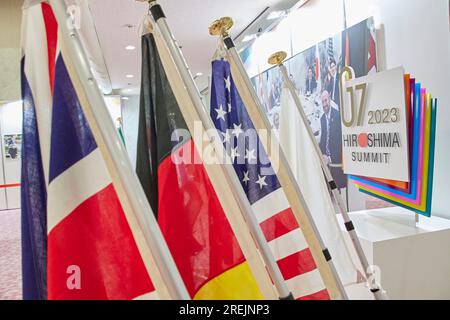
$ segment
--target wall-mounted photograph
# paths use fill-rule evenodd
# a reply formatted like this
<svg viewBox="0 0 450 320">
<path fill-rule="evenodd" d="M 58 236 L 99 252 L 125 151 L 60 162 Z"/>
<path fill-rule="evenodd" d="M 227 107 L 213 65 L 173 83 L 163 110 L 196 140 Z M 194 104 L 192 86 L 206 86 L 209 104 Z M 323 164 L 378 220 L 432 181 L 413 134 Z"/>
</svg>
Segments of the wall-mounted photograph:
<svg viewBox="0 0 450 320">
<path fill-rule="evenodd" d="M 22 148 L 22 134 L 13 134 L 9 135 L 3 135 L 4 155 L 5 159 L 10 161 L 19 160 Z"/>
</svg>

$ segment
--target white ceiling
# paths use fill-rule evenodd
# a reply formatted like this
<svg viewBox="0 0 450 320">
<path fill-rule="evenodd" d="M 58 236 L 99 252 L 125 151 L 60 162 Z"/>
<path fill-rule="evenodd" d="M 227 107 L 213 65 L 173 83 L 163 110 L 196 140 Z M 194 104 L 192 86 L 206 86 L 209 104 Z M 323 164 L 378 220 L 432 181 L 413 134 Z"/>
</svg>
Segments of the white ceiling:
<svg viewBox="0 0 450 320">
<path fill-rule="evenodd" d="M 173 0 L 161 0 L 159 1 L 165 12 L 170 26 L 175 37 L 180 45 L 193 74 L 200 72 L 205 74 L 197 80 L 200 89 L 204 88 L 207 84 L 210 71 L 210 62 L 217 45 L 217 39 L 209 35 L 208 27 L 212 21 L 223 16 L 230 16 L 234 19 L 235 25 L 231 32 L 232 36 L 237 35 L 248 25 L 267 7 L 274 7 L 284 2 L 293 2 L 285 0 L 191 0 L 187 1 Z M 138 35 L 138 27 L 141 20 L 148 10 L 148 4 L 131 0 L 88 0 L 96 28 L 113 89 L 139 88 L 141 59 L 140 55 L 140 35 Z M 137 48 L 133 51 L 125 50 L 126 45 L 132 45 Z M 132 79 L 126 78 L 127 73 L 136 76 Z M 132 28 L 124 27 L 132 24 Z"/>
</svg>

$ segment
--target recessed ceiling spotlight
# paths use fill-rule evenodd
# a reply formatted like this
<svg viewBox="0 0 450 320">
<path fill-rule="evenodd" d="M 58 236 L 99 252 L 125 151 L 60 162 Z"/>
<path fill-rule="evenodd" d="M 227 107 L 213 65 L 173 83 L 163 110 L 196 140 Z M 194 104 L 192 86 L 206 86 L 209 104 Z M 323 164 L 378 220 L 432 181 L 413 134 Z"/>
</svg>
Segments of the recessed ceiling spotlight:
<svg viewBox="0 0 450 320">
<path fill-rule="evenodd" d="M 285 11 L 274 11 L 272 12 L 268 15 L 267 20 L 273 20 L 277 19 L 281 17 L 285 14 Z"/>
<path fill-rule="evenodd" d="M 203 74 L 202 72 L 198 72 L 198 74 L 197 72 L 193 78 L 195 80 L 200 77 L 204 75 Z"/>
<path fill-rule="evenodd" d="M 125 47 L 126 50 L 131 51 L 136 49 L 136 47 L 132 45 L 129 45 Z"/>
<path fill-rule="evenodd" d="M 134 78 L 134 75 L 131 74 L 127 74 L 126 77 L 127 78 L 129 79 Z"/>
<path fill-rule="evenodd" d="M 242 42 L 248 42 L 253 40 L 257 38 L 257 35 L 255 34 L 249 34 L 251 35 L 246 35 L 242 40 Z"/>
</svg>

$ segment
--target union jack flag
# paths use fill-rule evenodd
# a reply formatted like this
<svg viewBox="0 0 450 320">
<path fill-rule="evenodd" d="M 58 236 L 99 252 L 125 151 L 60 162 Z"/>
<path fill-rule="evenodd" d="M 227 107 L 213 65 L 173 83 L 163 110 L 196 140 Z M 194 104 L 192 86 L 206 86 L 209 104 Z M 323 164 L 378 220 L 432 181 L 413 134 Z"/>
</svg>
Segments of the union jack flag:
<svg viewBox="0 0 450 320">
<path fill-rule="evenodd" d="M 130 226 L 123 210 L 104 160 L 81 108 L 81 104 L 66 65 L 68 59 L 61 53 L 58 41 L 58 26 L 50 5 L 43 3 L 34 3 L 23 10 L 23 29 L 22 92 L 24 104 L 23 160 L 22 175 L 23 290 L 25 299 L 130 299 L 155 297 L 155 292 L 134 236 L 134 229 Z"/>
</svg>

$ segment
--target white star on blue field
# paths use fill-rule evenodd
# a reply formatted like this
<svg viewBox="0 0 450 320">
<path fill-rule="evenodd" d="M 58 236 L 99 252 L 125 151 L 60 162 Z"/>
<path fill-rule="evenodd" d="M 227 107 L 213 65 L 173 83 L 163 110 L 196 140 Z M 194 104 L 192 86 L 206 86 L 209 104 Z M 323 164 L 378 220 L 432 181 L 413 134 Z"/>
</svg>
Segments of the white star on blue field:
<svg viewBox="0 0 450 320">
<path fill-rule="evenodd" d="M 233 162 L 233 166 L 246 193 L 251 204 L 252 204 L 281 187 L 277 178 L 272 169 L 267 155 L 257 135 L 254 142 L 249 137 L 249 130 L 255 130 L 252 123 L 235 85 L 232 77 L 229 62 L 222 60 L 215 60 L 213 63 L 211 94 L 211 117 L 223 140 L 224 145 Z"/>
</svg>

